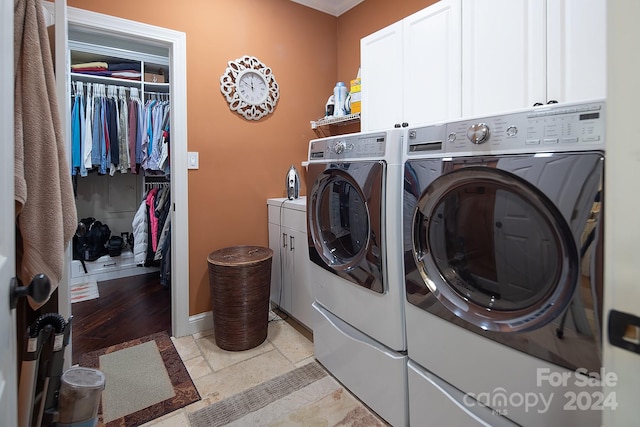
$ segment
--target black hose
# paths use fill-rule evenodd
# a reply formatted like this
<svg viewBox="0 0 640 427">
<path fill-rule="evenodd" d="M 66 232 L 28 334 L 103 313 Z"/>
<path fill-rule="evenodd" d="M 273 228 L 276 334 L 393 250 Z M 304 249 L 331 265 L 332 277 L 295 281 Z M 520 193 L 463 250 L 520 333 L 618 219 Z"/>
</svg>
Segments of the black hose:
<svg viewBox="0 0 640 427">
<path fill-rule="evenodd" d="M 62 333 L 64 331 L 66 323 L 65 319 L 58 313 L 45 313 L 37 318 L 36 320 L 29 329 L 29 338 L 37 338 L 40 332 L 45 326 L 50 325 L 54 330 L 53 332 L 56 334 Z"/>
</svg>

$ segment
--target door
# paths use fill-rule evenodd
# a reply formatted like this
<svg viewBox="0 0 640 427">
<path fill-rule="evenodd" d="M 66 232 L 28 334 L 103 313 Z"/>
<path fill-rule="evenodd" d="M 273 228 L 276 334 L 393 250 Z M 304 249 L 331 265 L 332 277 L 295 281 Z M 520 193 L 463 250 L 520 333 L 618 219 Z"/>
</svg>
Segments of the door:
<svg viewBox="0 0 640 427">
<path fill-rule="evenodd" d="M 584 0 L 556 0 L 547 2 L 547 100 L 556 100 L 560 102 L 600 99 L 606 97 L 606 0 L 590 0 L 586 8 Z"/>
<path fill-rule="evenodd" d="M 361 117 L 361 128 L 362 132 L 382 129 L 391 128 L 397 123 L 401 123 L 403 116 L 402 104 L 403 100 L 402 91 L 403 84 L 402 53 L 403 36 L 401 20 L 366 37 L 361 40 L 361 76 L 362 80 L 361 99 L 362 106 Z"/>
<path fill-rule="evenodd" d="M 382 206 L 383 194 L 383 178 L 386 167 L 385 161 L 363 161 L 328 165 L 318 164 L 310 164 L 308 172 L 309 181 L 313 182 L 307 204 L 309 253 L 310 261 L 330 272 L 360 286 L 381 294 L 385 292 L 382 274 L 384 252 L 382 248 L 383 230 Z"/>
<path fill-rule="evenodd" d="M 171 282 L 175 284 L 189 284 L 188 200 L 187 151 L 186 50 L 186 33 L 137 22 L 66 6 L 66 0 L 55 0 L 56 35 L 56 52 L 64 52 L 64 55 L 56 55 L 56 75 L 66 75 L 68 62 L 65 55 L 68 54 L 67 37 L 67 27 L 81 28 L 90 31 L 96 31 L 101 34 L 129 38 L 138 42 L 167 47 L 170 53 L 170 68 L 172 73 L 170 95 L 172 102 L 171 124 L 172 136 L 171 158 L 172 164 L 171 192 L 172 196 L 171 222 L 172 226 L 171 247 Z M 189 322 L 188 286 L 172 286 L 172 335 L 179 337 L 193 333 L 206 326 Z M 65 115 L 70 109 L 67 95 L 70 91 L 68 79 L 58 79 L 57 87 L 62 123 L 70 128 L 70 120 Z M 60 287 L 59 313 L 66 318 L 71 312 L 67 277 L 63 278 Z M 49 2 L 42 3 L 49 10 L 51 6 Z M 71 251 L 66 256 L 71 263 Z M 66 134 L 71 134 L 67 127 Z"/>
<path fill-rule="evenodd" d="M 532 106 L 534 102 L 544 102 L 546 96 L 545 83 L 546 79 L 545 22 L 545 0 L 540 0 L 462 0 L 462 116 L 492 114 Z"/>
<path fill-rule="evenodd" d="M 443 168 L 447 172 L 432 182 L 419 199 L 413 224 L 414 248 L 418 268 L 425 283 L 444 306 L 461 318 L 486 330 L 512 332 L 536 329 L 551 321 L 565 309 L 571 300 L 576 286 L 579 261 L 571 231 L 564 218 L 553 202 L 529 183 L 515 175 L 485 165 L 457 168 L 446 164 Z"/>
<path fill-rule="evenodd" d="M 413 126 L 461 117 L 461 17 L 460 0 L 442 0 L 408 17 L 403 20 L 403 97 L 403 121 Z"/>
<path fill-rule="evenodd" d="M 309 282 L 308 269 L 309 258 L 306 244 L 307 240 L 306 232 L 293 229 L 288 229 L 289 237 L 289 253 L 291 268 L 290 272 L 291 284 L 292 315 L 304 325 L 311 329 L 313 325 L 311 306 L 314 300 Z M 304 215 L 303 211 L 298 213 Z"/>
<path fill-rule="evenodd" d="M 637 249 L 640 238 L 640 228 L 637 224 L 640 207 L 640 199 L 637 195 L 639 169 L 637 159 L 635 138 L 628 138 L 629 124 L 635 123 L 640 112 L 638 101 L 640 86 L 636 65 L 640 63 L 640 52 L 637 48 L 637 42 L 640 38 L 640 27 L 636 21 L 640 13 L 640 2 L 628 2 L 608 1 L 606 9 L 607 19 L 607 75 L 608 109 L 615 114 L 608 114 L 606 126 L 607 140 L 616 142 L 607 145 L 607 167 L 605 173 L 605 189 L 608 205 L 613 207 L 605 216 L 605 278 L 606 288 L 604 313 L 607 317 L 612 309 L 640 317 L 640 289 L 637 279 L 640 268 L 638 264 Z M 640 383 L 638 376 L 640 369 L 640 356 L 633 352 L 611 345 L 606 334 L 604 345 L 604 365 L 607 373 L 616 373 L 617 381 L 608 381 L 604 390 L 606 397 L 614 394 L 617 398 L 618 407 L 609 406 L 604 415 L 603 426 L 638 426 L 638 396 L 640 392 Z M 632 342 L 640 337 L 640 327 L 629 324 L 627 340 Z"/>
<path fill-rule="evenodd" d="M 17 424 L 17 396 L 15 316 L 9 308 L 9 279 L 15 275 L 15 254 L 14 213 L 13 209 L 1 209 L 0 214 L 0 367 L 0 426 L 12 426 Z M 0 112 L 0 139 L 6 143 L 0 144 L 0 206 L 13 206 L 14 182 L 13 174 L 14 168 L 13 160 L 14 156 L 13 144 L 5 141 L 14 141 L 14 97 L 13 12 L 14 2 L 5 1 L 0 4 L 0 49 L 3 53 L 0 57 Z"/>
</svg>

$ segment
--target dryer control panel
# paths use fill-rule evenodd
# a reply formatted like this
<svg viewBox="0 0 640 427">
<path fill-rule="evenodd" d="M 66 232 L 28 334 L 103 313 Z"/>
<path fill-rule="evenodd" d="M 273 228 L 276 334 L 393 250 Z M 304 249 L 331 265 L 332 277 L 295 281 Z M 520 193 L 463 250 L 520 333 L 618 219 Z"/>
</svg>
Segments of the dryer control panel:
<svg viewBox="0 0 640 427">
<path fill-rule="evenodd" d="M 530 152 L 604 149 L 605 127 L 605 105 L 603 101 L 577 104 L 556 104 L 508 114 L 458 121 L 447 124 L 447 133 L 444 151 L 448 153 L 469 152 L 475 153 L 496 152 Z"/>
<path fill-rule="evenodd" d="M 312 140 L 309 147 L 309 161 L 319 160 L 323 160 L 375 158 L 383 158 L 385 154 L 387 145 L 387 133 L 379 133 L 375 134 L 359 134 L 343 135 L 338 137 Z"/>
<path fill-rule="evenodd" d="M 465 119 L 408 130 L 406 152 L 408 156 L 418 155 L 423 156 L 449 154 L 469 155 L 520 152 L 580 151 L 605 149 L 605 101 L 594 102 L 557 104 L 547 105 L 500 115 Z"/>
</svg>

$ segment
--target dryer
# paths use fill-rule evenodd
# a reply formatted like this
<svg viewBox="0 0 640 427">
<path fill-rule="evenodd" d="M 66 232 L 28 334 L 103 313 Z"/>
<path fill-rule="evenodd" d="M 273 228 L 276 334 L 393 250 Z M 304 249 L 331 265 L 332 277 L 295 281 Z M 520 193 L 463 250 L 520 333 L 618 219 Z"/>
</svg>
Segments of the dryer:
<svg viewBox="0 0 640 427">
<path fill-rule="evenodd" d="M 407 425 L 407 365 L 404 311 L 404 283 L 402 271 L 401 200 L 402 167 L 401 162 L 402 130 L 394 129 L 382 132 L 349 134 L 310 141 L 307 176 L 307 217 L 311 282 L 315 297 L 314 340 L 314 356 L 343 384 L 379 415 L 393 425 Z"/>
<path fill-rule="evenodd" d="M 488 117 L 466 119 L 408 130 L 405 147 L 403 236 L 405 273 L 410 423 L 415 425 L 431 416 L 433 420 L 456 420 L 456 425 L 600 426 L 603 405 L 614 404 L 615 396 L 603 396 L 600 388 L 602 308 L 602 229 L 605 105 L 603 100 L 578 104 L 557 104 Z"/>
</svg>

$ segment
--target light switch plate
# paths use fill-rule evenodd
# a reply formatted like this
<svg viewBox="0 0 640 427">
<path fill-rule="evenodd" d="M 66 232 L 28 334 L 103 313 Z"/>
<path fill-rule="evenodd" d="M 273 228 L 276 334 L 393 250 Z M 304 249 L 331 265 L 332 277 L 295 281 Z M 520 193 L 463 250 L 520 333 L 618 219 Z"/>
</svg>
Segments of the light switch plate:
<svg viewBox="0 0 640 427">
<path fill-rule="evenodd" d="M 197 152 L 188 152 L 188 169 L 198 169 L 199 167 L 199 153 Z"/>
</svg>

